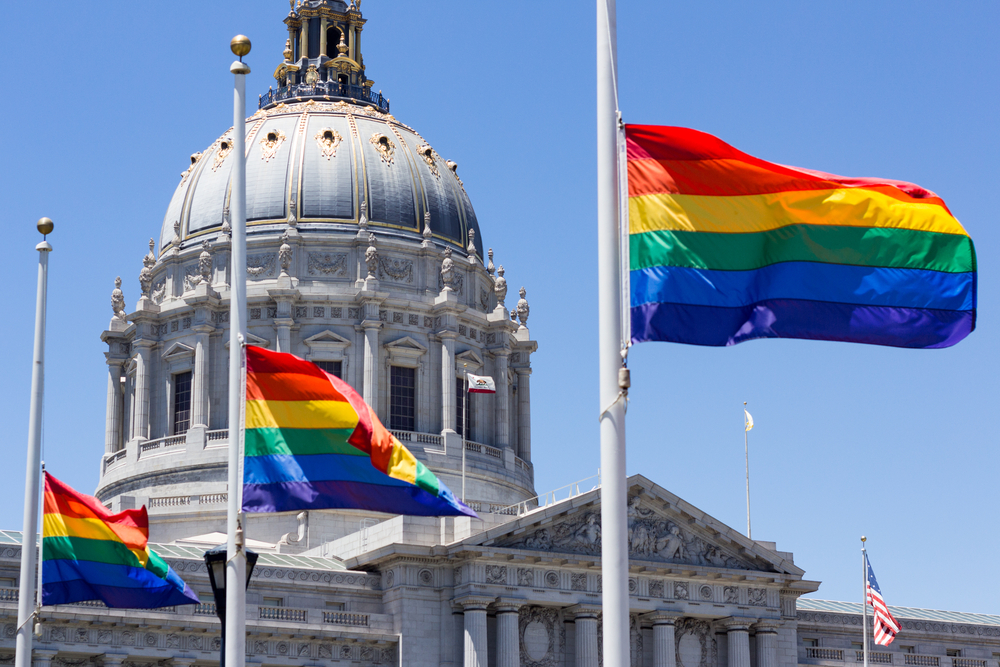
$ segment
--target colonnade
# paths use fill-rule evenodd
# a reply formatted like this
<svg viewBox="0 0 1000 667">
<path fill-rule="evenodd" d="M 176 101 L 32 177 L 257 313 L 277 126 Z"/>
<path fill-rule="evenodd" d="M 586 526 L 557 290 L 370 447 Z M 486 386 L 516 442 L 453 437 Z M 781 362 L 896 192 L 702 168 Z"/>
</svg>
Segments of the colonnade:
<svg viewBox="0 0 1000 667">
<path fill-rule="evenodd" d="M 487 623 L 488 608 L 493 607 L 496 612 L 496 667 L 520 667 L 519 613 L 521 608 L 529 604 L 528 600 L 469 595 L 454 600 L 457 609 L 461 609 L 464 616 L 463 635 L 463 667 L 487 667 L 488 646 Z M 750 667 L 750 630 L 754 629 L 756 641 L 756 667 L 777 667 L 777 632 L 780 624 L 777 620 L 746 617 L 731 617 L 717 620 L 726 630 L 728 645 L 728 667 Z M 599 667 L 598 627 L 601 609 L 599 605 L 578 604 L 562 610 L 575 621 L 575 667 Z M 654 667 L 677 667 L 675 624 L 682 616 L 675 612 L 657 611 L 641 616 L 643 621 L 652 625 L 653 637 L 652 647 Z"/>
</svg>

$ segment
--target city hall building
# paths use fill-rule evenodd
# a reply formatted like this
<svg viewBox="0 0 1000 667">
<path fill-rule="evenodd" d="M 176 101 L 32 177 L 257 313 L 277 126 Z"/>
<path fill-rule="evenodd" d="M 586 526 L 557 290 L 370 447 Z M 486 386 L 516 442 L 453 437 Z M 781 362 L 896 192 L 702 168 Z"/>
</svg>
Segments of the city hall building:
<svg viewBox="0 0 1000 667">
<path fill-rule="evenodd" d="M 231 266 L 232 128 L 190 158 L 138 275 L 139 299 L 129 309 L 120 283 L 112 293 L 113 316 L 102 336 L 107 364 L 107 414 L 96 495 L 112 511 L 148 507 L 153 547 L 203 599 L 203 604 L 147 611 L 109 609 L 96 602 L 45 608 L 34 654 L 35 667 L 210 667 L 218 664 L 221 635 L 202 554 L 225 540 L 229 305 L 232 280 L 248 280 L 249 343 L 307 358 L 354 386 L 401 442 L 479 513 L 481 519 L 400 517 L 360 511 L 325 511 L 247 516 L 248 545 L 261 554 L 248 592 L 246 662 L 255 667 L 404 665 L 408 667 L 595 667 L 601 664 L 601 492 L 597 481 L 540 507 L 533 479 L 530 382 L 537 343 L 529 333 L 529 293 L 490 251 L 457 167 L 418 132 L 391 114 L 388 101 L 372 87 L 363 58 L 363 14 L 341 0 L 305 0 L 285 17 L 289 37 L 273 83 L 244 127 L 247 150 L 247 254 L 245 266 Z M 849 667 L 861 662 L 861 606 L 799 597 L 821 589 L 791 555 L 767 541 L 751 540 L 644 477 L 629 478 L 628 521 L 631 661 L 634 667 Z M 1000 667 L 1000 617 L 894 607 L 903 629 L 892 646 L 872 652 L 871 663 L 899 667 Z M 21 535 L 0 531 L 0 664 L 13 663 Z M 479 395 L 466 406 L 465 372 L 494 377 L 497 393 Z"/>
</svg>

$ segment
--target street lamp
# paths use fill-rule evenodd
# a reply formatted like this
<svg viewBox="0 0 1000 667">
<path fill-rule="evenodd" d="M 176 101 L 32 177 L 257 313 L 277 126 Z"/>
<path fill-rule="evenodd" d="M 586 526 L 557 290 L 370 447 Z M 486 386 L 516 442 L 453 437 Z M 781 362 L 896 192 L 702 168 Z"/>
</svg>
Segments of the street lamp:
<svg viewBox="0 0 1000 667">
<path fill-rule="evenodd" d="M 226 590 L 227 552 L 226 545 L 222 545 L 205 552 L 204 557 L 216 606 L 216 613 L 222 624 L 222 632 L 220 654 L 220 667 L 225 667 L 225 649 L 226 645 L 225 638 L 226 616 Z M 245 549 L 247 561 L 246 578 L 245 586 L 248 588 L 253 571 L 259 555 L 250 549 Z"/>
</svg>

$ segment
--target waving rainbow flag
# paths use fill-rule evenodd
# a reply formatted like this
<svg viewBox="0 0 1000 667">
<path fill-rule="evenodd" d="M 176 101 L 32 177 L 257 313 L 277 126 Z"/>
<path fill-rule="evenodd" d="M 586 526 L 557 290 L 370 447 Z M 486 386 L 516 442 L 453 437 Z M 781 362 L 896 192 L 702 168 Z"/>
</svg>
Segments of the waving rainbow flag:
<svg viewBox="0 0 1000 667">
<path fill-rule="evenodd" d="M 42 605 L 66 604 L 80 601 L 101 600 L 109 607 L 148 608 L 200 603 L 198 597 L 159 556 L 148 548 L 148 517 L 145 507 L 113 514 L 95 498 L 79 493 L 45 472 L 45 485 L 42 550 Z"/>
<path fill-rule="evenodd" d="M 339 508 L 364 509 L 395 514 L 426 516 L 476 515 L 389 432 L 350 385 L 309 362 L 287 353 L 272 352 L 255 346 L 246 347 L 247 362 L 243 510 L 249 512 L 277 512 Z"/>
<path fill-rule="evenodd" d="M 775 164 L 752 157 L 707 134 L 686 128 L 630 125 L 626 127 L 630 241 L 631 324 L 633 342 L 660 340 L 711 346 L 730 345 L 757 338 L 779 337 L 843 341 L 916 348 L 953 346 L 974 330 L 976 315 L 976 261 L 973 241 L 937 195 L 911 183 L 879 179 L 849 178 Z"/>
</svg>

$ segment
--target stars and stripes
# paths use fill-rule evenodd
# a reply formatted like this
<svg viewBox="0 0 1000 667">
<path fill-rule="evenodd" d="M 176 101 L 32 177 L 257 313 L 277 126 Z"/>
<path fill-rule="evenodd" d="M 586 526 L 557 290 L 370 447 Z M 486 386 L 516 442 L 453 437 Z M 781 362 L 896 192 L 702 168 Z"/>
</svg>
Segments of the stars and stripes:
<svg viewBox="0 0 1000 667">
<path fill-rule="evenodd" d="M 900 628 L 898 621 L 890 613 L 881 593 L 871 566 L 865 554 L 865 561 L 867 569 L 866 598 L 867 604 L 871 605 L 874 611 L 874 639 L 876 644 L 887 646 L 893 641 Z"/>
</svg>

